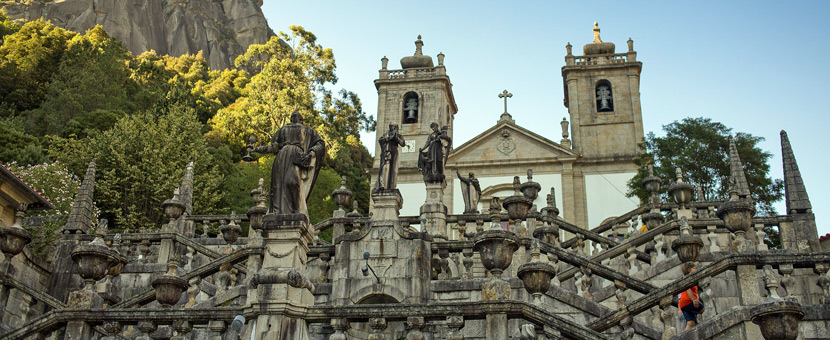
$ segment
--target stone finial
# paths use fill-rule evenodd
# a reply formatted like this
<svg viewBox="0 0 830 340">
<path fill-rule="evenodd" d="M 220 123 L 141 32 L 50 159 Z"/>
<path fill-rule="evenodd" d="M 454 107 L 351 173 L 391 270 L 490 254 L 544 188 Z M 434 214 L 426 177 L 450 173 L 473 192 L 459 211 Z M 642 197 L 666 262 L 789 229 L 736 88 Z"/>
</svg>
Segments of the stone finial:
<svg viewBox="0 0 830 340">
<path fill-rule="evenodd" d="M 389 59 L 385 56 L 381 59 L 382 63 L 382 69 L 385 70 L 388 68 L 388 63 Z"/>
<path fill-rule="evenodd" d="M 749 197 L 750 193 L 746 178 L 734 139 L 732 136 L 728 136 L 729 146 L 730 176 L 730 183 L 734 184 L 734 190 L 736 190 L 738 197 L 743 198 Z"/>
<path fill-rule="evenodd" d="M 562 130 L 562 135 L 563 139 L 568 139 L 569 135 L 568 126 L 569 128 L 569 123 L 566 118 L 567 117 L 563 117 L 562 121 L 560 123 Z"/>
<path fill-rule="evenodd" d="M 514 176 L 513 185 L 514 191 L 514 195 L 518 196 L 518 195 L 522 194 L 520 192 L 521 184 L 519 176 Z"/>
<path fill-rule="evenodd" d="M 82 182 L 79 190 L 75 197 L 66 225 L 64 227 L 64 233 L 88 233 L 90 226 L 97 222 L 93 216 L 93 200 L 95 177 L 96 160 L 94 158 L 89 164 L 87 171 Z"/>
<path fill-rule="evenodd" d="M 628 51 L 630 52 L 634 52 L 633 41 L 630 36 L 629 39 L 627 41 L 628 47 Z"/>
<path fill-rule="evenodd" d="M 594 26 L 593 30 L 594 38 L 593 43 L 602 43 L 602 41 L 600 37 L 600 30 L 598 26 L 598 22 L 594 22 Z"/>
<path fill-rule="evenodd" d="M 567 56 L 572 56 L 572 46 L 569 41 L 568 44 L 564 47 L 566 47 L 566 50 Z"/>
<path fill-rule="evenodd" d="M 439 52 L 438 56 L 437 54 L 438 66 L 443 66 L 445 57 L 446 56 L 442 53 L 444 52 Z"/>
<path fill-rule="evenodd" d="M 192 215 L 193 200 L 194 180 L 194 163 L 192 159 L 186 168 L 186 170 L 181 182 L 179 198 L 184 205 L 185 203 L 185 214 Z"/>
<path fill-rule="evenodd" d="M 786 131 L 781 130 L 780 134 L 781 138 L 782 156 L 785 190 L 785 197 L 787 210 L 787 214 L 808 213 L 812 212 L 811 204 L 801 175 L 788 138 Z"/>
</svg>

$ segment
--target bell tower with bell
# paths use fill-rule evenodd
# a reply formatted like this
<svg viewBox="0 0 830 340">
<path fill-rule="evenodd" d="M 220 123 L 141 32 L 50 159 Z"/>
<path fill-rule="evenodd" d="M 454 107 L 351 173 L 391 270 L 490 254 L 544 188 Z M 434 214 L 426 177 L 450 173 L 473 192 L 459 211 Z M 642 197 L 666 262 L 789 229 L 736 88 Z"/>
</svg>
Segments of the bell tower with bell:
<svg viewBox="0 0 830 340">
<path fill-rule="evenodd" d="M 570 42 L 566 47 L 565 66 L 561 67 L 564 84 L 564 105 L 569 109 L 573 149 L 580 153 L 583 157 L 601 162 L 625 160 L 633 159 L 640 152 L 638 145 L 644 138 L 640 100 L 639 83 L 642 63 L 637 61 L 632 39 L 627 40 L 628 50 L 624 53 L 615 53 L 615 44 L 601 41 L 598 23 L 594 23 L 593 33 L 594 37 L 593 42 L 585 45 L 582 56 L 573 56 Z"/>
<path fill-rule="evenodd" d="M 432 131 L 430 127 L 431 123 L 437 123 L 441 128 L 446 127 L 448 135 L 452 137 L 454 114 L 458 111 L 452 90 L 452 85 L 446 71 L 443 52 L 437 55 L 437 65 L 433 64 L 432 56 L 424 55 L 422 49 L 424 45 L 420 35 L 415 42 L 415 54 L 400 59 L 401 69 L 389 69 L 388 60 L 385 56 L 381 59 L 382 67 L 379 71 L 379 78 L 374 81 L 378 94 L 377 137 L 388 131 L 390 124 L 398 125 L 400 133 L 405 138 L 405 145 L 400 149 L 399 162 L 398 183 L 423 183 L 423 178 L 417 168 L 418 149 L 424 146 L 427 138 Z M 377 156 L 381 147 L 375 139 L 375 159 L 371 173 L 373 177 L 377 174 L 381 159 Z"/>
</svg>

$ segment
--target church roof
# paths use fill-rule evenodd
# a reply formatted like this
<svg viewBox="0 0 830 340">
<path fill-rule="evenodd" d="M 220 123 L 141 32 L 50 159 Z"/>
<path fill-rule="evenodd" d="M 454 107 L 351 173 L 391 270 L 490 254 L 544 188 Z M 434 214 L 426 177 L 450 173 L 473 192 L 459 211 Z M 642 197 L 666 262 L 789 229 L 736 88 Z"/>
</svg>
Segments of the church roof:
<svg viewBox="0 0 830 340">
<path fill-rule="evenodd" d="M 448 159 L 448 163 L 454 163 L 458 164 L 478 161 L 482 161 L 481 157 L 469 157 L 475 153 L 474 150 L 481 148 L 492 148 L 489 142 L 508 138 L 503 136 L 506 131 L 511 139 L 523 139 L 534 144 L 536 149 L 532 152 L 536 155 L 543 154 L 551 155 L 548 157 L 525 157 L 518 153 L 511 157 L 499 160 L 500 162 L 514 160 L 530 159 L 531 158 L 535 161 L 548 161 L 558 159 L 575 159 L 580 156 L 574 151 L 517 124 L 511 119 L 501 119 L 498 123 L 490 128 L 454 149 Z M 488 157 L 487 160 L 495 160 Z"/>
</svg>

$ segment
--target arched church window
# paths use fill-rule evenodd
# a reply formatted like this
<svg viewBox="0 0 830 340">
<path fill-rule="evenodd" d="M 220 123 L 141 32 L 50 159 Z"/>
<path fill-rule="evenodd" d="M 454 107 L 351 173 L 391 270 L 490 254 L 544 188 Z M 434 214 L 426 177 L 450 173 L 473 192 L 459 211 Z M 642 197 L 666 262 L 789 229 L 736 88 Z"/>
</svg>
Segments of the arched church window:
<svg viewBox="0 0 830 340">
<path fill-rule="evenodd" d="M 596 102 L 597 112 L 609 112 L 614 111 L 613 96 L 612 88 L 611 83 L 607 80 L 601 80 L 597 83 L 596 90 Z"/>
<path fill-rule="evenodd" d="M 404 95 L 403 121 L 405 124 L 418 123 L 418 115 L 419 101 L 417 93 L 413 92 L 409 92 Z"/>
</svg>

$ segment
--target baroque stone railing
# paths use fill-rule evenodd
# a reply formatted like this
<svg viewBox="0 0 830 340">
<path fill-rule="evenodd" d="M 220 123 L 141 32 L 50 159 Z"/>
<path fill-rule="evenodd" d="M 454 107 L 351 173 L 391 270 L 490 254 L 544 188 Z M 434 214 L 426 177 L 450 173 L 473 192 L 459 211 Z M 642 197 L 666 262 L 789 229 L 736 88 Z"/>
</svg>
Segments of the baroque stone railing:
<svg viewBox="0 0 830 340">
<path fill-rule="evenodd" d="M 830 253 L 806 254 L 795 254 L 764 252 L 757 252 L 746 254 L 733 254 L 722 258 L 702 267 L 697 271 L 657 289 L 653 290 L 612 313 L 588 324 L 588 327 L 596 331 L 602 332 L 616 325 L 625 318 L 629 316 L 634 316 L 655 306 L 665 307 L 671 304 L 677 294 L 691 288 L 707 278 L 715 276 L 729 270 L 734 270 L 739 265 L 753 265 L 757 267 L 762 267 L 766 265 L 777 266 L 786 265 L 795 268 L 815 268 L 819 265 L 830 264 Z"/>
<path fill-rule="evenodd" d="M 379 71 L 379 79 L 383 80 L 388 79 L 392 80 L 397 79 L 428 78 L 427 77 L 443 76 L 447 74 L 444 67 L 438 66 L 440 67 L 413 68 L 397 70 L 389 70 L 383 69 Z"/>
</svg>

